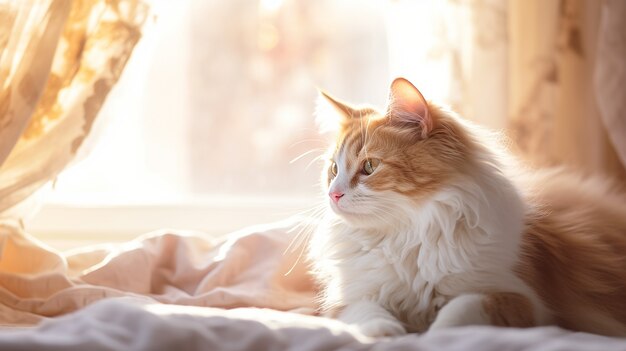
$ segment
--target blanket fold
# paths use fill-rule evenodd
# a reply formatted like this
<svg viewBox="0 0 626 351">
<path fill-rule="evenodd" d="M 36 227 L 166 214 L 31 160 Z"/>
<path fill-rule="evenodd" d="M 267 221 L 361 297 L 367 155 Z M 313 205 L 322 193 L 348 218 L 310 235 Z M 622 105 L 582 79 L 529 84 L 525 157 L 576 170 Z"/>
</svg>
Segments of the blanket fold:
<svg viewBox="0 0 626 351">
<path fill-rule="evenodd" d="M 314 286 L 307 272 L 306 263 L 298 259 L 297 252 L 285 251 L 292 237 L 288 232 L 297 223 L 294 219 L 275 224 L 247 229 L 218 240 L 206 237 L 200 233 L 169 230 L 150 233 L 127 243 L 99 245 L 61 253 L 32 238 L 17 226 L 4 224 L 0 226 L 0 322 L 3 326 L 32 325 L 50 317 L 54 317 L 75 311 L 103 298 L 130 296 L 147 302 L 228 308 L 245 307 L 260 307 L 286 311 L 290 309 L 312 314 L 315 309 Z M 294 270 L 286 274 L 294 264 Z"/>
</svg>

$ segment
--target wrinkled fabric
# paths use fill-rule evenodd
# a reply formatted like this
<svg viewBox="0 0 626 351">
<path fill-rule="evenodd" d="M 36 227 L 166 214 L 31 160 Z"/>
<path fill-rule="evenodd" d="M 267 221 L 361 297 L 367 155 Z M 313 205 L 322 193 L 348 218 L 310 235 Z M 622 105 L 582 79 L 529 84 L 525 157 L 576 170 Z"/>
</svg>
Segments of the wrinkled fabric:
<svg viewBox="0 0 626 351">
<path fill-rule="evenodd" d="M 315 293 L 305 262 L 298 259 L 298 250 L 286 250 L 291 238 L 287 232 L 294 222 L 286 221 L 276 225 L 235 233 L 220 241 L 205 237 L 201 234 L 178 231 L 163 231 L 149 234 L 127 243 L 102 245 L 61 253 L 32 238 L 15 226 L 0 225 L 0 325 L 32 325 L 46 319 L 75 311 L 104 298 L 131 296 L 146 302 L 229 308 L 254 306 L 282 310 L 296 310 L 311 314 L 315 309 Z"/>
<path fill-rule="evenodd" d="M 73 314 L 45 322 L 36 328 L 6 330 L 0 331 L 0 349 L 5 350 L 153 350 L 339 350 L 452 350 L 517 351 L 530 350 L 553 351 L 561 350 L 610 351 L 626 350 L 626 339 L 610 338 L 590 334 L 570 332 L 553 327 L 524 329 L 485 327 L 470 327 L 439 330 L 420 335 L 412 334 L 394 338 L 371 339 L 361 335 L 348 325 L 335 320 L 267 309 L 243 308 L 228 310 L 205 307 L 179 306 L 158 304 L 130 298 L 103 300 Z"/>
<path fill-rule="evenodd" d="M 0 226 L 0 324 L 0 350 L 292 350 L 512 350 L 626 350 L 626 339 L 610 338 L 581 333 L 573 333 L 553 327 L 525 329 L 506 329 L 491 327 L 470 327 L 437 331 L 420 335 L 415 334 L 394 338 L 371 339 L 364 336 L 351 326 L 336 320 L 315 316 L 316 305 L 314 285 L 298 248 L 288 248 L 300 219 L 294 218 L 278 223 L 246 229 L 219 240 L 197 233 L 178 231 L 163 231 L 152 233 L 127 243 L 100 245 L 62 253 L 50 248 L 24 233 L 18 226 Z"/>
</svg>

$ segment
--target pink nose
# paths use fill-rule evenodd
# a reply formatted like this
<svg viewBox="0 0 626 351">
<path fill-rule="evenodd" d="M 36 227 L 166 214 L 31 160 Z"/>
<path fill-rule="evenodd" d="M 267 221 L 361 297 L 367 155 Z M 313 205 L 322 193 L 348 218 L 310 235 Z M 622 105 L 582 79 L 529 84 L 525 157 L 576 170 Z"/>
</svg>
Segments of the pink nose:
<svg viewBox="0 0 626 351">
<path fill-rule="evenodd" d="M 344 196 L 344 193 L 340 192 L 330 192 L 329 195 L 332 200 L 336 203 L 338 202 L 340 198 Z"/>
</svg>

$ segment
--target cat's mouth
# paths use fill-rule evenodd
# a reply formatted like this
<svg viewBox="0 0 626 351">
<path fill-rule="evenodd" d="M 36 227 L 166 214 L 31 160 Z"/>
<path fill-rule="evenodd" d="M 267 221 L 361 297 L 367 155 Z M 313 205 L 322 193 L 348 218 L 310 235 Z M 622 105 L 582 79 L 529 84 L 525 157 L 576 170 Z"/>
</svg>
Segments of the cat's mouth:
<svg viewBox="0 0 626 351">
<path fill-rule="evenodd" d="M 355 211 L 346 209 L 345 205 L 342 205 L 341 201 L 337 203 L 330 201 L 330 206 L 333 211 L 337 214 L 341 216 L 351 216 L 353 217 L 362 216 L 365 214 L 356 212 Z"/>
<path fill-rule="evenodd" d="M 331 209 L 341 220 L 354 227 L 367 228 L 375 228 L 379 227 L 384 224 L 379 221 L 376 217 L 371 215 L 371 213 L 357 212 L 352 209 L 347 209 L 339 203 L 340 204 L 332 203 L 330 205 Z"/>
<path fill-rule="evenodd" d="M 332 201 L 329 201 L 330 208 L 334 211 L 332 212 L 338 213 L 338 214 L 343 211 L 338 204 L 339 203 L 336 203 L 331 200 Z"/>
<path fill-rule="evenodd" d="M 349 212 L 345 210 L 345 208 L 339 204 L 339 202 L 336 203 L 331 200 L 329 202 L 331 210 L 337 214 L 341 215 L 344 214 L 348 214 Z"/>
</svg>

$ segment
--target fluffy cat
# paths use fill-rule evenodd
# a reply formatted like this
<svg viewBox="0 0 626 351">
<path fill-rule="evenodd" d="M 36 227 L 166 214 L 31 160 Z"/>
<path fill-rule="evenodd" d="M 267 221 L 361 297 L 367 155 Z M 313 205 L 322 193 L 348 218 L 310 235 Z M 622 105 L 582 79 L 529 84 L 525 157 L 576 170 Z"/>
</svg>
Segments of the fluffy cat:
<svg viewBox="0 0 626 351">
<path fill-rule="evenodd" d="M 624 195 L 605 181 L 583 178 L 560 170 L 534 171 L 522 169 L 495 137 L 424 98 L 409 81 L 399 78 L 392 83 L 387 111 L 383 114 L 370 107 L 353 107 L 322 93 L 322 103 L 330 107 L 323 114 L 333 114 L 339 127 L 337 142 L 330 148 L 323 178 L 330 208 L 309 244 L 309 257 L 321 289 L 321 305 L 324 313 L 355 325 L 362 333 L 372 336 L 387 336 L 439 328 L 468 325 L 488 325 L 523 327 L 552 324 L 579 331 L 626 336 L 626 203 Z"/>
</svg>

